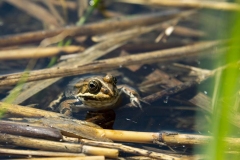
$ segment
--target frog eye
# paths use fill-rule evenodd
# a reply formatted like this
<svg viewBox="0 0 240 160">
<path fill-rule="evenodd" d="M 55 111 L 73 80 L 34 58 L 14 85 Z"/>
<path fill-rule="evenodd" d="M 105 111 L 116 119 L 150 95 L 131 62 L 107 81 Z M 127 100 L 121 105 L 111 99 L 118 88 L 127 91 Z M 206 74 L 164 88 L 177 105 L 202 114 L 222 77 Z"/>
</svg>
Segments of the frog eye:
<svg viewBox="0 0 240 160">
<path fill-rule="evenodd" d="M 95 93 L 99 92 L 101 88 L 101 84 L 100 81 L 97 80 L 96 79 L 89 81 L 88 86 L 88 88 L 90 93 Z"/>
</svg>

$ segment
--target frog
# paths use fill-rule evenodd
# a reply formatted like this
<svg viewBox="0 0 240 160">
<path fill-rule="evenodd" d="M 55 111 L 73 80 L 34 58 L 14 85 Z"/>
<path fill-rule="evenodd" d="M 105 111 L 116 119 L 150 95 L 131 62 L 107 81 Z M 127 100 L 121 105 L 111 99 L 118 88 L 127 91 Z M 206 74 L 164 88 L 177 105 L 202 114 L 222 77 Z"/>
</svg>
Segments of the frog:
<svg viewBox="0 0 240 160">
<path fill-rule="evenodd" d="M 65 100 L 61 102 L 57 110 L 64 115 L 71 116 L 73 111 L 78 112 L 82 110 L 99 111 L 118 108 L 121 104 L 123 97 L 128 97 L 132 106 L 139 108 L 142 110 L 142 106 L 140 101 L 145 102 L 141 98 L 136 90 L 129 86 L 125 85 L 117 85 L 117 78 L 110 74 L 106 74 L 105 76 L 92 76 L 84 78 L 77 79 L 72 81 L 67 87 L 63 95 L 61 95 Z"/>
</svg>

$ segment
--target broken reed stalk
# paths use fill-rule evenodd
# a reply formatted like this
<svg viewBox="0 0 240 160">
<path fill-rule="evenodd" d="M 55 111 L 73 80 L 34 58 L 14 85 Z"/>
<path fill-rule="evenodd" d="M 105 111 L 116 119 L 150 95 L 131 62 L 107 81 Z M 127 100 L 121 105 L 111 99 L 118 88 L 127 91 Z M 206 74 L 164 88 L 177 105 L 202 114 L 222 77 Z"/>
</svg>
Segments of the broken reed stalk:
<svg viewBox="0 0 240 160">
<path fill-rule="evenodd" d="M 71 66 L 61 67 L 57 67 L 49 69 L 45 69 L 36 71 L 32 71 L 29 73 L 27 81 L 33 81 L 51 78 L 58 77 L 70 76 L 75 75 L 86 73 L 91 73 L 110 70 L 114 68 L 118 68 L 124 66 L 136 64 L 142 64 L 177 60 L 184 58 L 187 56 L 194 56 L 198 53 L 195 52 L 206 50 L 216 46 L 223 42 L 217 41 L 212 41 L 210 42 L 204 42 L 196 43 L 191 45 L 158 51 L 156 51 L 145 53 L 126 56 L 96 61 L 88 64 L 82 65 Z M 22 73 L 18 73 L 14 74 L 0 76 L 0 86 L 13 85 L 17 83 L 21 77 Z"/>
<path fill-rule="evenodd" d="M 180 11 L 172 10 L 171 11 L 167 11 L 158 13 L 155 13 L 140 15 L 133 16 L 129 18 L 124 17 L 121 19 L 118 18 L 116 19 L 105 21 L 95 23 L 79 26 L 68 27 L 59 29 L 43 31 L 30 32 L 26 33 L 18 34 L 10 36 L 6 36 L 0 37 L 0 46 L 3 47 L 11 45 L 15 45 L 27 43 L 40 41 L 46 38 L 55 36 L 63 32 L 69 33 L 70 36 L 78 36 L 87 35 L 89 36 L 107 32 L 115 30 L 121 30 L 129 28 L 135 26 L 150 25 L 175 16 L 178 16 L 179 12 Z"/>
<path fill-rule="evenodd" d="M 130 0 L 132 1 L 124 0 L 116 0 L 122 2 L 139 4 L 148 5 L 159 6 L 176 7 L 184 7 L 201 8 L 199 9 L 203 8 L 219 10 L 228 11 L 240 11 L 240 5 L 236 3 L 222 2 L 216 2 L 208 0 L 209 1 L 204 0 L 206 1 L 187 0 L 160 0 L 162 1 L 156 0 Z"/>
<path fill-rule="evenodd" d="M 35 58 L 33 59 L 39 58 L 50 57 L 58 55 L 64 53 L 68 53 L 66 54 L 72 53 L 81 52 L 85 49 L 83 47 L 77 46 L 67 46 L 63 47 L 56 47 L 38 48 L 25 48 L 10 50 L 4 50 L 0 51 L 0 60 L 11 60 L 22 59 L 26 59 Z"/>
<path fill-rule="evenodd" d="M 85 145 L 68 143 L 51 141 L 47 140 L 38 139 L 26 137 L 12 135 L 8 134 L 4 134 L 0 133 L 0 142 L 2 143 L 13 144 L 17 146 L 32 148 L 44 150 L 49 151 L 65 152 L 76 153 L 81 153 L 93 155 L 100 155 L 105 156 L 111 158 L 117 158 L 118 156 L 118 150 L 116 149 L 103 148 L 90 146 Z"/>
<path fill-rule="evenodd" d="M 26 150 L 14 149 L 4 148 L 0 148 L 0 152 L 1 154 L 16 155 L 23 155 L 30 156 L 28 155 L 35 156 L 39 156 L 44 157 L 42 156 L 55 157 L 71 157 L 69 156 L 74 157 L 82 157 L 87 155 L 81 153 L 75 154 L 77 153 L 57 152 L 43 151 L 39 150 L 35 151 L 36 150 Z"/>
<path fill-rule="evenodd" d="M 82 139 L 81 142 L 82 144 L 86 144 L 96 146 L 100 146 L 105 147 L 118 149 L 124 152 L 133 154 L 145 156 L 158 159 L 175 160 L 180 160 L 180 158 L 172 156 L 166 154 L 160 153 L 155 152 L 137 148 L 124 145 L 115 143 L 103 142 L 92 141 L 90 140 Z"/>
</svg>

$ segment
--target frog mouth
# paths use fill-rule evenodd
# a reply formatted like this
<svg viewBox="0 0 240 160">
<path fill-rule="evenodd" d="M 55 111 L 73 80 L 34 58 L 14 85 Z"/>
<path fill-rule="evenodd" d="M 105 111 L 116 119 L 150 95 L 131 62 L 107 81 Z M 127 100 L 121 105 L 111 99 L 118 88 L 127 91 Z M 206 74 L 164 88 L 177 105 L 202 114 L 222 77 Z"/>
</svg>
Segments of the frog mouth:
<svg viewBox="0 0 240 160">
<path fill-rule="evenodd" d="M 87 96 L 82 98 L 86 101 L 92 100 L 97 101 L 101 101 L 107 99 L 105 98 L 98 98 Z"/>
<path fill-rule="evenodd" d="M 106 101 L 112 101 L 110 100 L 114 101 L 117 97 L 97 97 L 87 96 L 83 96 L 85 97 L 80 97 L 85 101 L 97 101 L 101 102 Z"/>
<path fill-rule="evenodd" d="M 81 97 L 85 100 L 82 101 L 85 105 L 90 106 L 94 108 L 97 108 L 101 107 L 102 109 L 107 107 L 112 106 L 116 104 L 118 100 L 119 99 L 115 97 L 115 98 L 102 99 L 100 100 L 101 99 L 96 99 L 92 97 Z"/>
<path fill-rule="evenodd" d="M 74 97 L 80 101 L 97 101 L 102 102 L 100 101 L 108 100 L 108 101 L 112 99 L 113 100 L 117 97 L 102 97 L 92 96 L 88 96 L 84 95 L 86 96 L 76 96 Z"/>
</svg>

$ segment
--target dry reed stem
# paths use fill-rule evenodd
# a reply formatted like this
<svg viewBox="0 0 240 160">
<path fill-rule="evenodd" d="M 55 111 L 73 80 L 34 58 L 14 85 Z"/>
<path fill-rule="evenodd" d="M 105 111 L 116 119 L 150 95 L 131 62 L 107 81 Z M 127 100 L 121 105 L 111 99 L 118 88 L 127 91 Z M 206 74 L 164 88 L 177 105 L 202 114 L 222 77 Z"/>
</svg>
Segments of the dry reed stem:
<svg viewBox="0 0 240 160">
<path fill-rule="evenodd" d="M 132 1 L 124 0 L 118 0 L 116 1 L 122 2 L 139 4 L 156 6 L 160 6 L 175 7 L 184 7 L 201 8 L 199 9 L 203 8 L 219 10 L 230 11 L 240 11 L 240 5 L 236 4 L 238 3 L 220 2 L 210 1 L 204 0 L 206 1 L 194 0 L 130 0 Z"/>
<path fill-rule="evenodd" d="M 154 143 L 154 142 L 159 140 L 159 133 L 155 132 L 138 132 L 132 131 L 114 130 L 100 129 L 96 129 L 99 135 L 103 135 L 108 138 L 114 141 L 128 142 L 141 143 Z"/>
<path fill-rule="evenodd" d="M 50 57 L 58 55 L 62 53 L 63 52 L 68 54 L 71 53 L 81 52 L 85 49 L 83 47 L 77 46 L 67 46 L 63 47 L 56 47 L 38 48 L 25 48 L 10 50 L 6 50 L 0 51 L 0 60 L 11 60 L 22 59 L 26 59 L 35 58 L 33 59 L 39 58 Z"/>
<path fill-rule="evenodd" d="M 41 138 L 53 140 L 59 140 L 63 138 L 63 137 L 60 131 L 57 129 L 50 127 L 40 126 L 29 123 L 25 123 L 10 121 L 6 121 L 0 120 L 0 133 L 4 133 L 11 134 L 15 135 L 32 137 L 37 138 Z"/>
<path fill-rule="evenodd" d="M 86 144 L 90 145 L 106 147 L 111 148 L 119 149 L 121 151 L 128 153 L 139 155 L 145 156 L 158 159 L 175 160 L 181 159 L 180 158 L 172 156 L 165 154 L 155 152 L 137 148 L 124 145 L 116 143 L 103 142 L 99 142 L 83 139 L 81 141 L 82 144 Z"/>
<path fill-rule="evenodd" d="M 23 117 L 36 117 L 39 119 L 26 119 L 30 122 L 35 124 L 39 124 L 51 127 L 55 128 L 61 131 L 62 134 L 67 136 L 76 137 L 82 137 L 95 140 L 104 141 L 111 141 L 110 139 L 106 138 L 103 134 L 99 134 L 98 130 L 95 129 L 100 127 L 90 122 L 83 121 L 79 120 L 71 119 L 70 118 L 58 113 L 42 110 L 34 108 L 27 107 L 0 102 L 0 110 L 4 112 L 6 114 L 15 115 Z M 65 119 L 62 118 L 64 117 Z"/>
<path fill-rule="evenodd" d="M 154 132 L 140 132 L 128 131 L 112 130 L 108 130 L 98 129 L 100 133 L 104 133 L 106 137 L 116 141 L 130 142 L 141 143 L 157 143 L 159 142 L 168 145 L 172 146 L 179 145 L 201 145 L 208 144 L 212 138 L 211 136 L 192 134 L 183 134 L 175 132 L 160 132 L 162 133 Z M 240 138 L 232 138 L 228 137 L 224 140 L 230 145 L 228 146 L 236 147 L 240 147 Z M 102 142 L 107 144 L 110 142 Z M 135 138 L 134 136 L 135 133 Z"/>
<path fill-rule="evenodd" d="M 114 130 L 100 129 L 96 129 L 97 134 L 100 136 L 104 136 L 114 141 L 128 142 L 141 143 L 157 143 L 159 142 L 168 145 L 200 145 L 209 143 L 210 136 L 201 135 L 189 134 L 183 134 L 167 132 L 157 133 L 159 132 L 138 132 L 132 131 Z M 239 138 L 226 138 L 226 142 L 231 146 L 238 147 L 240 147 Z"/>
<path fill-rule="evenodd" d="M 111 158 L 117 158 L 118 156 L 118 150 L 114 149 L 104 148 L 89 146 L 85 145 L 68 143 L 51 141 L 47 140 L 38 139 L 26 137 L 12 135 L 8 134 L 4 134 L 0 133 L 0 142 L 2 143 L 13 144 L 17 146 L 32 148 L 44 150 L 49 151 L 65 152 L 74 153 L 81 153 L 93 155 L 100 155 L 105 156 Z"/>
<path fill-rule="evenodd" d="M 192 41 L 187 42 L 183 41 L 185 42 L 172 40 L 170 40 L 166 43 L 161 43 L 161 45 L 157 44 L 159 43 L 145 42 L 140 42 L 142 41 L 132 44 L 125 44 L 122 48 L 121 46 L 121 50 L 123 50 L 130 53 L 136 53 L 152 51 L 156 50 L 160 50 L 172 48 L 183 46 L 189 44 L 193 43 L 192 42 Z"/>
<path fill-rule="evenodd" d="M 159 141 L 167 145 L 171 145 L 169 146 L 176 145 L 201 145 L 206 144 L 210 142 L 211 138 L 210 136 L 199 135 L 189 134 L 180 134 L 176 132 L 162 132 L 160 135 L 160 139 Z"/>
<path fill-rule="evenodd" d="M 194 155 L 190 156 L 188 155 L 184 155 L 180 153 L 181 154 L 170 154 L 168 155 L 172 155 L 176 157 L 180 157 L 181 159 L 182 160 L 201 160 L 206 159 L 206 156 L 200 155 Z M 142 156 L 132 156 L 130 157 L 126 157 L 126 159 L 135 160 L 153 160 L 153 158 Z"/>
<path fill-rule="evenodd" d="M 198 78 L 196 79 L 202 80 L 200 79 L 205 79 L 205 76 L 213 73 L 212 72 L 211 70 L 203 69 L 196 67 L 185 65 L 177 63 L 175 63 L 172 65 L 182 69 L 187 70 L 188 74 L 188 76 L 194 76 Z"/>
<path fill-rule="evenodd" d="M 49 118 L 35 119 L 30 119 L 28 118 L 23 120 L 27 120 L 30 124 L 30 121 L 34 125 L 40 125 L 50 126 L 59 130 L 60 130 L 63 135 L 71 137 L 93 139 L 93 140 L 104 141 L 108 141 L 108 142 L 112 140 L 117 141 L 131 142 L 140 143 L 152 143 L 159 140 L 159 133 L 149 132 L 136 132 L 132 131 L 112 130 L 108 130 L 97 127 L 88 122 L 72 119 L 55 118 L 47 117 Z"/>
<path fill-rule="evenodd" d="M 138 160 L 156 160 L 154 159 L 149 157 L 143 156 L 129 156 L 131 157 L 127 157 L 124 159 Z"/>
<path fill-rule="evenodd" d="M 117 68 L 129 65 L 138 64 L 143 64 L 159 62 L 179 60 L 180 59 L 198 54 L 196 52 L 208 49 L 220 44 L 220 41 L 212 41 L 210 42 L 202 42 L 191 45 L 170 49 L 160 51 L 156 51 L 145 53 L 120 57 L 104 60 L 96 61 L 88 64 L 76 66 L 58 67 L 57 68 L 45 69 L 37 71 L 31 71 L 28 76 L 27 82 L 32 81 L 45 79 L 57 77 L 61 77 L 81 74 L 86 73 L 90 73 L 103 71 L 110 70 Z M 0 86 L 13 85 L 17 83 L 21 77 L 22 73 L 15 73 L 17 74 L 6 75 L 0 76 Z"/>
<path fill-rule="evenodd" d="M 91 122 L 89 126 L 87 122 L 81 121 L 73 119 L 67 119 L 53 118 L 47 117 L 49 118 L 35 119 L 24 119 L 28 121 L 35 124 L 35 123 L 39 124 L 39 123 L 46 126 L 50 126 L 57 129 L 61 130 L 62 134 L 66 136 L 79 138 L 83 138 L 92 139 L 100 141 L 104 141 L 108 142 L 112 140 L 117 141 L 129 142 L 142 143 L 152 143 L 159 140 L 159 133 L 149 132 L 136 132 L 132 131 L 112 130 L 102 129 L 98 127 L 91 125 L 92 124 Z"/>
<path fill-rule="evenodd" d="M 0 102 L 0 109 L 6 113 L 4 114 L 18 115 L 16 116 L 29 117 L 58 117 L 56 118 L 64 117 L 64 115 L 63 114 L 47 111 L 40 109 L 32 108 L 30 107 L 22 106 L 11 104 Z"/>
<path fill-rule="evenodd" d="M 175 78 L 171 76 L 159 69 L 156 69 L 144 79 L 147 79 L 140 83 L 139 86 L 139 90 L 142 92 L 146 93 L 150 93 L 155 92 L 150 88 L 160 84 L 164 88 L 168 88 L 173 87 L 182 83 L 183 82 L 181 82 Z M 159 65 L 161 65 L 160 63 Z"/>
<path fill-rule="evenodd" d="M 53 15 L 44 8 L 39 5 L 38 5 L 34 2 L 27 0 L 16 1 L 14 0 L 5 0 L 6 2 L 11 4 L 20 9 L 26 12 L 30 15 L 43 22 L 44 23 L 48 24 L 50 26 L 58 27 L 60 26 L 58 22 Z"/>
<path fill-rule="evenodd" d="M 99 136 L 104 136 L 115 141 L 131 142 L 138 143 L 157 143 L 159 142 L 168 145 L 201 145 L 209 143 L 211 138 L 210 136 L 191 134 L 183 134 L 172 132 L 164 132 L 160 133 L 156 132 L 139 132 L 129 131 L 113 130 L 99 129 L 95 128 L 95 133 L 96 131 Z M 232 147 L 240 147 L 240 139 L 238 138 L 231 138 L 229 137 L 224 140 Z M 53 125 L 52 123 L 52 127 L 55 127 L 54 123 Z M 1 134 L 4 135 L 9 135 L 7 134 Z M 16 136 L 14 137 L 19 137 L 17 136 Z M 48 142 L 53 142 L 51 141 L 50 141 Z"/>
<path fill-rule="evenodd" d="M 77 0 L 77 3 L 76 1 L 77 5 L 78 9 L 77 7 L 78 14 L 78 18 L 79 18 L 83 16 L 85 11 L 87 10 L 89 3 L 88 5 L 88 1 L 84 0 Z"/>
<path fill-rule="evenodd" d="M 175 26 L 174 29 L 173 33 L 177 35 L 189 37 L 203 37 L 207 35 L 205 33 L 201 31 L 188 28 L 179 26 Z M 119 37 L 119 34 L 117 33 L 108 33 L 110 34 L 99 35 L 93 36 L 92 39 L 94 42 L 98 42 L 109 39 L 110 38 L 115 38 Z M 167 24 L 162 24 L 162 26 L 159 26 L 158 30 L 163 30 L 169 27 L 172 24 L 169 24 L 165 23 Z"/>
<path fill-rule="evenodd" d="M 54 5 L 53 5 L 52 1 L 46 0 L 41 1 L 45 4 L 46 4 L 46 5 L 49 9 L 52 14 L 59 23 L 60 25 L 64 25 L 65 23 L 65 21 L 64 20 L 58 12 Z"/>
<path fill-rule="evenodd" d="M 193 10 L 189 10 L 191 11 L 186 11 L 181 13 L 175 18 L 173 18 L 169 20 L 159 23 L 155 24 L 156 25 L 151 25 L 147 27 L 140 27 L 138 26 L 132 29 L 129 29 L 125 31 L 114 33 L 113 36 L 109 37 L 108 38 L 108 39 L 105 38 L 105 40 L 113 39 L 119 38 L 119 35 L 121 35 L 121 37 L 133 35 L 138 35 L 141 33 L 146 33 L 153 30 L 158 29 L 163 27 L 161 26 L 171 26 L 175 21 L 179 21 L 182 18 L 189 16 L 196 12 Z M 74 36 L 76 31 L 63 31 L 63 32 L 53 37 L 47 38 L 42 41 L 41 40 L 40 46 L 45 47 L 58 42 L 65 39 L 68 36 Z"/>
<path fill-rule="evenodd" d="M 160 23 L 162 25 L 158 25 L 159 23 L 155 26 L 153 24 L 153 26 L 149 28 L 150 27 L 136 27 L 136 29 L 130 29 L 126 31 L 124 31 L 120 33 L 115 33 L 114 36 L 108 37 L 109 38 L 104 40 L 119 38 L 119 35 L 123 36 L 127 36 L 132 34 L 136 34 L 137 32 L 142 31 L 139 33 L 144 32 L 150 32 L 147 30 L 151 30 L 155 29 L 156 26 L 161 29 L 164 24 L 166 27 L 176 22 L 174 21 L 179 21 L 181 18 L 186 17 L 187 17 L 192 14 L 196 12 L 197 11 L 191 10 L 190 11 L 186 11 L 181 13 L 175 18 L 173 18 L 168 21 L 162 22 L 164 23 Z M 76 35 L 75 30 L 71 31 L 66 30 L 68 31 L 64 31 L 57 35 L 53 37 L 47 38 L 42 41 L 41 40 L 40 46 L 41 46 L 45 47 L 58 42 L 64 40 L 66 37 Z"/>
<path fill-rule="evenodd" d="M 53 157 L 71 157 L 69 156 L 76 157 L 81 157 L 86 156 L 86 155 L 79 153 L 81 154 L 70 153 L 64 152 L 66 153 L 62 152 L 54 152 L 46 151 L 36 150 L 38 151 L 32 150 L 26 150 L 14 149 L 4 148 L 0 148 L 0 153 L 4 154 L 13 155 L 23 155 L 30 156 L 28 155 L 33 156 L 39 156 L 44 157 L 42 156 Z"/>
<path fill-rule="evenodd" d="M 103 134 L 99 134 L 99 132 L 97 129 L 101 128 L 100 127 L 90 122 L 82 121 L 81 120 L 69 119 L 52 118 L 48 117 L 50 118 L 45 118 L 34 120 L 36 119 L 28 119 L 28 121 L 35 123 L 40 123 L 46 126 L 52 127 L 57 129 L 60 130 L 63 135 L 71 137 L 80 138 L 84 138 L 98 141 L 113 142 Z"/>
<path fill-rule="evenodd" d="M 142 15 L 138 15 L 128 18 L 116 19 L 89 24 L 81 26 L 76 26 L 63 28 L 59 29 L 43 31 L 30 32 L 26 33 L 18 34 L 10 36 L 6 36 L 0 37 L 0 46 L 5 47 L 5 46 L 22 44 L 27 43 L 40 41 L 46 38 L 58 35 L 59 34 L 64 31 L 69 33 L 73 33 L 76 34 L 71 36 L 78 36 L 87 35 L 89 36 L 107 32 L 115 30 L 121 30 L 129 28 L 135 26 L 150 25 L 164 20 L 165 19 L 170 18 L 176 16 L 178 16 L 179 12 L 175 10 L 172 11 L 167 11 L 159 13 L 154 13 Z"/>
<path fill-rule="evenodd" d="M 203 145 L 211 143 L 212 139 L 212 137 L 210 136 L 201 135 L 191 134 L 182 134 L 171 132 L 162 132 L 160 135 L 160 139 L 159 141 L 168 145 L 174 145 L 172 146 L 179 145 Z M 223 140 L 228 144 L 228 146 L 232 148 L 236 148 L 236 149 L 240 147 L 240 138 L 233 138 L 227 137 Z"/>
<path fill-rule="evenodd" d="M 185 27 L 181 26 L 175 26 L 173 33 L 174 34 L 181 36 L 191 37 L 195 37 L 200 38 L 206 36 L 207 34 L 203 31 L 198 30 Z"/>
<path fill-rule="evenodd" d="M 45 158 L 47 157 L 43 158 L 29 158 L 27 159 L 33 160 L 105 160 L 105 157 L 103 156 L 89 156 L 79 157 L 75 157 L 69 156 L 71 157 L 57 157 Z M 12 160 L 26 160 L 26 159 L 22 159 L 16 158 L 18 159 L 9 159 Z"/>
<path fill-rule="evenodd" d="M 64 7 L 72 10 L 76 10 L 77 8 L 76 2 L 74 1 L 65 1 L 64 3 Z M 59 7 L 63 7 L 63 3 L 61 1 L 57 0 L 51 0 L 51 4 L 52 3 L 55 5 Z M 43 1 L 41 0 L 35 0 L 41 2 Z"/>
<path fill-rule="evenodd" d="M 69 156 L 71 157 L 56 157 L 52 158 L 54 157 L 46 158 L 47 157 L 43 158 L 27 158 L 27 159 L 34 160 L 105 160 L 105 157 L 103 156 L 91 156 L 79 157 L 75 157 Z M 26 160 L 26 159 L 22 159 L 16 158 L 18 159 L 9 159 L 12 160 Z"/>
</svg>

